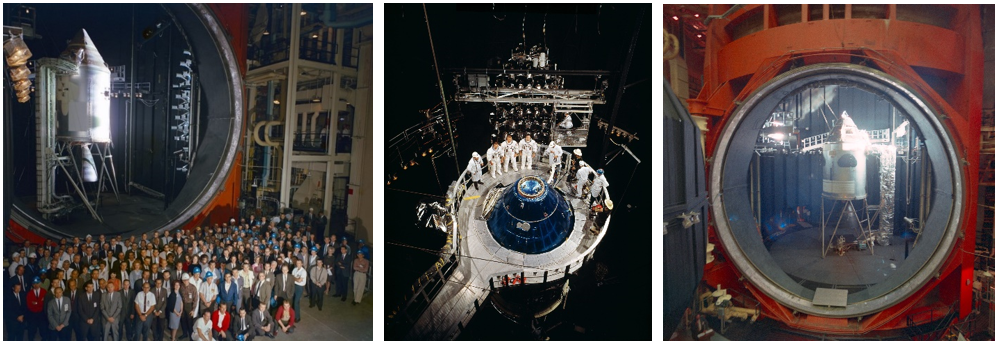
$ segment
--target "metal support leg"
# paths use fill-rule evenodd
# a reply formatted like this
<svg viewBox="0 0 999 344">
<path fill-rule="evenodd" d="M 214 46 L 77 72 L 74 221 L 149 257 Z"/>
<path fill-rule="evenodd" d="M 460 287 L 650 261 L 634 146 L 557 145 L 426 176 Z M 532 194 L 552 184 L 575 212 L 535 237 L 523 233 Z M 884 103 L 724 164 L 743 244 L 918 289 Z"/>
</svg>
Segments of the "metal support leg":
<svg viewBox="0 0 999 344">
<path fill-rule="evenodd" d="M 76 183 L 72 178 L 66 178 L 69 182 L 74 188 L 83 200 L 84 204 L 93 217 L 95 219 L 102 223 L 104 222 L 91 205 L 85 194 Z M 60 161 L 59 165 L 67 175 L 67 177 L 71 173 L 66 169 L 64 161 Z M 72 157 L 68 158 L 72 160 Z"/>
</svg>

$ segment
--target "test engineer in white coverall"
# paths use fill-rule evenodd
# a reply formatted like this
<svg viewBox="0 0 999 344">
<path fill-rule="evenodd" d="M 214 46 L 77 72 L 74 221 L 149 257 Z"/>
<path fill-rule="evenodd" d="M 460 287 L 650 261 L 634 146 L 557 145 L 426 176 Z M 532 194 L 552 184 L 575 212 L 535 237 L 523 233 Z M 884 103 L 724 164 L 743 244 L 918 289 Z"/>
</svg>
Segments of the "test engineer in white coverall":
<svg viewBox="0 0 999 344">
<path fill-rule="evenodd" d="M 472 184 L 478 191 L 478 185 L 484 184 L 481 182 L 482 172 L 482 162 L 480 156 L 477 152 L 473 152 L 472 157 L 470 160 L 466 169 L 471 178 Z"/>
</svg>

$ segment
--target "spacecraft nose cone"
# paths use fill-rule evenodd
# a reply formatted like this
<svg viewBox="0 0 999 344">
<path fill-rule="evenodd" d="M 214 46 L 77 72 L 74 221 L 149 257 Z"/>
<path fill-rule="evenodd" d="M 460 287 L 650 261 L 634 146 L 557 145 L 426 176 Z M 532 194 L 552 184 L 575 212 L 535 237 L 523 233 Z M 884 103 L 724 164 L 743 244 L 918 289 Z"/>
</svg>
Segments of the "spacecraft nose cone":
<svg viewBox="0 0 999 344">
<path fill-rule="evenodd" d="M 71 41 L 63 53 L 63 57 L 73 60 L 74 62 L 104 67 L 105 62 L 89 35 L 85 29 L 81 29 Z"/>
</svg>

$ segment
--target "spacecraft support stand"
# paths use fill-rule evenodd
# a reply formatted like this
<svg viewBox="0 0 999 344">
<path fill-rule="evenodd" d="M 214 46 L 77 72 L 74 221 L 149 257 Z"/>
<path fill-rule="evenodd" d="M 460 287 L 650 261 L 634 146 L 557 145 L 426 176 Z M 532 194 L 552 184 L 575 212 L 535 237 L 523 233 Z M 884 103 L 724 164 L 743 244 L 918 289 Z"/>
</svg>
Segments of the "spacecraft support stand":
<svg viewBox="0 0 999 344">
<path fill-rule="evenodd" d="M 822 257 L 824 259 L 828 250 L 832 247 L 835 237 L 844 214 L 846 213 L 848 207 L 853 210 L 853 217 L 857 220 L 859 229 L 858 243 L 862 240 L 869 240 L 870 229 L 865 231 L 863 223 L 860 219 L 853 204 L 853 200 L 830 199 L 834 202 L 830 210 L 829 216 L 826 216 L 825 207 L 827 197 L 823 196 L 821 204 L 822 224 L 821 223 Z M 833 229 L 832 235 L 828 245 L 826 245 L 825 236 L 825 230 L 835 212 L 836 204 L 841 202 L 845 203 L 839 214 L 837 222 Z M 863 208 L 865 212 L 866 221 L 870 227 L 871 218 L 868 209 L 867 199 L 863 198 Z M 872 255 L 874 254 L 873 244 L 869 242 L 868 247 Z"/>
</svg>

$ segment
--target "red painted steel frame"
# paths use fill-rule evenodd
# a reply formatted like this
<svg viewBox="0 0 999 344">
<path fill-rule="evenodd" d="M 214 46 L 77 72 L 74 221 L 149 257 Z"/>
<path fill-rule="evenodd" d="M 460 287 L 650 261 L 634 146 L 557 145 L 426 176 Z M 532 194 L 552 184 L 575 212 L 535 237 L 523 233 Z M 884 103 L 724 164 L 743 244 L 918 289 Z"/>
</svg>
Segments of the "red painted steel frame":
<svg viewBox="0 0 999 344">
<path fill-rule="evenodd" d="M 796 329 L 829 334 L 861 335 L 874 331 L 906 327 L 906 317 L 932 309 L 944 309 L 959 301 L 960 318 L 965 318 L 971 311 L 976 216 L 977 208 L 977 174 L 983 79 L 983 56 L 979 10 L 978 5 L 947 5 L 955 11 L 947 28 L 896 19 L 896 5 L 887 5 L 887 19 L 851 19 L 851 5 L 846 5 L 845 18 L 808 21 L 808 5 L 803 5 L 801 22 L 777 27 L 775 7 L 771 5 L 747 5 L 720 19 L 713 20 L 709 25 L 705 55 L 703 88 L 697 97 L 688 101 L 691 113 L 708 117 L 711 130 L 707 132 L 706 156 L 712 158 L 722 128 L 738 105 L 760 86 L 787 69 L 789 63 L 798 66 L 820 63 L 866 60 L 868 67 L 879 69 L 908 85 L 940 113 L 942 122 L 954 140 L 961 163 L 963 189 L 965 206 L 960 216 L 960 235 L 938 275 L 910 297 L 885 310 L 858 319 L 837 319 L 798 314 L 768 297 L 741 277 L 741 273 L 724 256 L 706 267 L 705 280 L 708 285 L 718 285 L 748 292 L 760 302 L 765 315 Z M 761 10 L 763 19 L 762 28 L 758 31 L 733 40 L 725 26 L 753 15 L 759 15 Z M 710 15 L 723 15 L 731 5 L 710 5 Z M 945 79 L 931 87 L 917 72 Z M 724 249 L 711 227 L 710 241 Z M 914 316 L 916 324 L 933 320 Z M 829 5 L 823 5 L 823 18 L 828 18 Z M 935 8 L 927 5 L 923 10 L 929 11 Z"/>
</svg>

